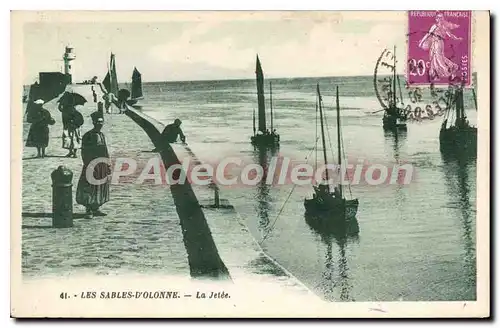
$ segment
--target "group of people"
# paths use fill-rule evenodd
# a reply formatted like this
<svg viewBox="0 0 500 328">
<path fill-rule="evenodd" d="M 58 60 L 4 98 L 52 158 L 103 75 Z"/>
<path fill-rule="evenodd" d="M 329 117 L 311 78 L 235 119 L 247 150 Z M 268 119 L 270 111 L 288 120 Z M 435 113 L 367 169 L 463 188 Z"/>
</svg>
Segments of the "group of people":
<svg viewBox="0 0 500 328">
<path fill-rule="evenodd" d="M 104 134 L 101 130 L 104 124 L 104 105 L 101 101 L 97 103 L 97 110 L 91 114 L 93 128 L 81 136 L 81 128 L 84 123 L 84 117 L 69 100 L 61 96 L 58 108 L 62 116 L 63 131 L 62 138 L 62 147 L 69 150 L 67 157 L 77 158 L 77 149 L 81 149 L 82 163 L 82 171 L 78 182 L 76 194 L 76 202 L 86 208 L 86 218 L 107 215 L 99 210 L 102 205 L 109 201 L 109 181 L 108 176 L 112 173 L 109 163 L 99 163 L 92 168 L 89 167 L 93 160 L 99 158 L 110 158 Z M 27 114 L 27 121 L 31 124 L 26 143 L 26 147 L 36 147 L 38 151 L 37 157 L 45 157 L 45 152 L 49 139 L 49 126 L 56 123 L 50 112 L 43 107 L 44 101 L 40 99 L 34 102 Z M 185 144 L 186 138 L 181 129 L 181 120 L 176 118 L 173 123 L 166 126 L 162 133 L 161 144 L 174 143 L 179 138 Z M 93 176 L 96 181 L 104 181 L 104 183 L 97 184 L 88 180 L 87 173 L 88 168 L 93 170 Z"/>
<path fill-rule="evenodd" d="M 84 117 L 76 108 L 70 97 L 60 97 L 58 109 L 61 113 L 63 129 L 62 138 L 62 147 L 69 151 L 66 157 L 76 158 L 78 149 L 81 149 L 81 153 L 83 164 L 81 175 L 79 179 L 76 194 L 76 202 L 86 207 L 86 217 L 101 216 L 106 215 L 98 209 L 109 200 L 109 180 L 101 184 L 92 183 L 87 177 L 87 170 L 93 159 L 100 158 L 109 158 L 105 137 L 101 130 L 104 124 L 103 103 L 99 101 L 97 111 L 91 114 L 93 128 L 82 136 L 81 129 L 84 123 Z M 37 158 L 44 158 L 49 139 L 49 126 L 56 124 L 55 120 L 47 109 L 43 108 L 44 100 L 38 99 L 28 107 L 27 116 L 27 122 L 31 124 L 26 143 L 26 147 L 37 147 Z M 99 163 L 93 169 L 93 175 L 95 180 L 106 180 L 110 173 L 110 166 L 106 163 Z"/>
<path fill-rule="evenodd" d="M 49 126 L 54 125 L 56 121 L 52 116 L 49 111 L 43 108 L 44 102 L 41 98 L 29 105 L 27 112 L 27 122 L 31 124 L 26 143 L 26 147 L 33 147 L 37 149 L 37 153 L 36 158 L 41 158 L 45 157 L 49 139 Z M 66 157 L 77 157 L 77 150 L 81 148 L 81 131 L 80 129 L 84 122 L 82 114 L 70 102 L 60 102 L 58 107 L 61 113 L 63 129 L 62 138 L 62 147 L 68 150 Z"/>
</svg>

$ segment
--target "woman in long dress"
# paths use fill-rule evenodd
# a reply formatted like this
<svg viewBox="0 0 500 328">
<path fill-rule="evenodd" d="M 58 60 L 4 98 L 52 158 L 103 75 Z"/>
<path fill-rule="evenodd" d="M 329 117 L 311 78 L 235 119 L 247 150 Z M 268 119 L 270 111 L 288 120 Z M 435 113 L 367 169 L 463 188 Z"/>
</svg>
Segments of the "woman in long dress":
<svg viewBox="0 0 500 328">
<path fill-rule="evenodd" d="M 66 157 L 70 157 L 77 158 L 77 150 L 81 148 L 81 129 L 80 129 L 84 122 L 83 116 L 75 107 L 71 102 L 63 102 L 59 104 L 59 109 L 62 113 L 63 129 L 63 133 L 62 137 L 63 141 L 63 148 L 69 151 Z"/>
<path fill-rule="evenodd" d="M 435 22 L 419 43 L 419 47 L 425 50 L 429 50 L 429 57 L 430 63 L 429 74 L 431 81 L 442 78 L 447 78 L 451 80 L 455 79 L 458 69 L 458 65 L 445 56 L 444 40 L 449 39 L 460 41 L 462 38 L 456 36 L 450 31 L 460 26 L 445 20 L 442 13 L 437 13 L 435 20 Z"/>
<path fill-rule="evenodd" d="M 26 147 L 37 147 L 37 158 L 41 158 L 45 157 L 45 150 L 48 145 L 49 139 L 49 125 L 53 125 L 55 121 L 51 116 L 49 111 L 43 108 L 44 101 L 40 99 L 34 102 L 34 106 L 28 111 L 27 116 L 27 122 L 31 124 L 28 135 L 26 143 Z"/>
<path fill-rule="evenodd" d="M 103 118 L 97 111 L 91 115 L 94 126 L 94 128 L 83 135 L 82 140 L 82 154 L 83 166 L 81 175 L 77 186 L 76 199 L 77 203 L 86 207 L 86 217 L 90 218 L 94 216 L 103 216 L 107 215 L 98 209 L 109 200 L 109 181 L 108 177 L 110 173 L 109 161 L 109 155 L 104 134 L 101 131 L 104 122 Z M 89 181 L 87 174 L 87 170 L 92 168 L 90 165 L 92 161 L 98 159 L 97 163 L 92 163 L 94 172 L 88 173 L 93 175 L 94 180 Z"/>
</svg>

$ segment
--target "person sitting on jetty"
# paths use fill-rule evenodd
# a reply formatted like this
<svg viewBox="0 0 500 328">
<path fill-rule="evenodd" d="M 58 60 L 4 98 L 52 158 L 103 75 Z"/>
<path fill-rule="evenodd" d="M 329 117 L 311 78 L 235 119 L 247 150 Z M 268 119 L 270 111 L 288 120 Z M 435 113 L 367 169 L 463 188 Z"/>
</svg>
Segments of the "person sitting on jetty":
<svg viewBox="0 0 500 328">
<path fill-rule="evenodd" d="M 99 184 L 87 180 L 87 169 L 92 161 L 99 158 L 104 159 L 109 159 L 109 155 L 104 134 L 101 131 L 104 121 L 103 117 L 97 112 L 93 112 L 91 116 L 94 127 L 82 136 L 82 154 L 83 166 L 81 175 L 78 182 L 76 197 L 77 203 L 86 207 L 86 218 L 91 218 L 94 216 L 103 216 L 107 215 L 99 210 L 100 206 L 109 201 L 109 187 L 110 183 L 108 177 L 112 173 L 108 163 L 101 161 L 96 164 L 93 170 L 93 178 L 101 183 Z"/>
<path fill-rule="evenodd" d="M 165 143 L 175 143 L 179 137 L 182 142 L 185 143 L 186 139 L 186 138 L 182 131 L 180 127 L 182 123 L 180 119 L 175 119 L 174 123 L 167 125 L 162 132 L 160 142 Z M 160 149 L 156 148 L 152 151 L 157 151 Z"/>
<path fill-rule="evenodd" d="M 51 116 L 49 111 L 43 108 L 44 100 L 39 99 L 34 102 L 34 106 L 30 109 L 27 115 L 27 122 L 31 124 L 28 135 L 26 143 L 26 147 L 37 147 L 37 158 L 41 158 L 45 157 L 45 150 L 48 145 L 49 139 L 49 125 L 55 124 L 55 120 Z"/>
</svg>

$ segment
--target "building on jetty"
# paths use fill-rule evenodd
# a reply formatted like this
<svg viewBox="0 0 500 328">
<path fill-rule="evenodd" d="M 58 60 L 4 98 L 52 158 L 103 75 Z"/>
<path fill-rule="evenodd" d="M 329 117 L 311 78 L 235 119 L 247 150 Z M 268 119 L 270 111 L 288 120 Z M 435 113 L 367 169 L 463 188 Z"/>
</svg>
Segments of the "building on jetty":
<svg viewBox="0 0 500 328">
<path fill-rule="evenodd" d="M 64 62 L 64 72 L 39 72 L 39 81 L 30 85 L 29 94 L 27 98 L 28 106 L 34 101 L 38 99 L 42 99 L 47 102 L 55 98 L 65 91 L 67 85 L 71 85 L 74 79 L 73 74 L 72 63 L 76 58 L 73 46 L 66 46 L 65 51 L 62 58 Z"/>
</svg>

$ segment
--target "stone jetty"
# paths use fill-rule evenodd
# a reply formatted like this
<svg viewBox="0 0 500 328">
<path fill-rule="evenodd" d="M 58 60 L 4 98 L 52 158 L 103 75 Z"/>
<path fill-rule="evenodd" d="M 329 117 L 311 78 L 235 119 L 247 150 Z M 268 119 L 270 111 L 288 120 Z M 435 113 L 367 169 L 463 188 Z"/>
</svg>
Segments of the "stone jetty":
<svg viewBox="0 0 500 328">
<path fill-rule="evenodd" d="M 74 228 L 56 229 L 51 226 L 52 194 L 50 173 L 61 164 L 73 171 L 73 196 L 82 167 L 81 158 L 65 158 L 66 150 L 61 147 L 62 123 L 56 100 L 45 104 L 57 123 L 50 127 L 50 138 L 46 159 L 33 158 L 37 151 L 32 148 L 23 148 L 22 233 L 22 249 L 23 253 L 22 270 L 25 277 L 56 276 L 86 273 L 106 275 L 113 274 L 144 274 L 225 280 L 236 284 L 248 281 L 263 281 L 286 293 L 290 292 L 317 300 L 316 296 L 287 271 L 266 255 L 252 237 L 234 209 L 202 209 L 199 202 L 214 196 L 210 187 L 187 184 L 170 185 L 149 183 L 134 183 L 141 173 L 140 169 L 124 178 L 123 182 L 111 184 L 110 201 L 101 208 L 108 216 L 91 219 L 84 219 L 84 208 L 76 203 L 74 198 Z M 114 162 L 119 158 L 132 158 L 143 164 L 156 157 L 167 167 L 188 156 L 197 156 L 181 145 L 166 145 L 159 154 L 150 151 L 159 145 L 159 136 L 164 126 L 136 110 L 130 109 L 124 114 L 106 114 L 103 131 L 106 137 L 111 158 Z M 90 102 L 79 108 L 85 119 L 82 133 L 91 129 L 90 115 L 98 106 L 93 102 L 89 85 L 83 86 L 72 86 L 73 90 L 85 96 Z M 23 123 L 23 141 L 27 136 L 29 124 Z M 99 100 L 103 95 L 97 90 Z"/>
</svg>

